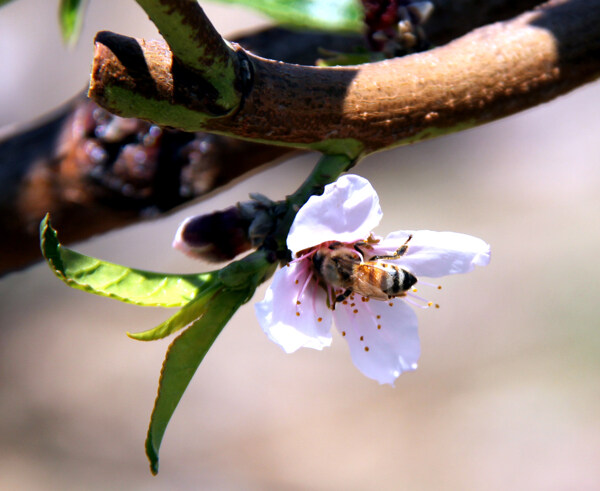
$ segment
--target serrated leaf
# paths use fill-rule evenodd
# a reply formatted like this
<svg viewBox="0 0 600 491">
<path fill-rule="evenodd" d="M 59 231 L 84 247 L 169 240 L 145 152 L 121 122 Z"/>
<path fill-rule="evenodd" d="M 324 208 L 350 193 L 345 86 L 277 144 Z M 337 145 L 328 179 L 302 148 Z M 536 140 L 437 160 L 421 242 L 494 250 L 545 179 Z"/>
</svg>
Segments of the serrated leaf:
<svg viewBox="0 0 600 491">
<path fill-rule="evenodd" d="M 175 307 L 185 305 L 191 300 L 201 295 L 202 291 L 210 288 L 219 283 L 215 273 L 191 274 L 170 274 L 146 271 L 115 264 L 81 254 L 62 246 L 58 240 L 56 232 L 51 226 L 48 214 L 40 223 L 40 237 L 42 253 L 50 267 L 59 278 L 69 286 L 99 295 L 138 305 L 147 306 Z"/>
<path fill-rule="evenodd" d="M 87 0 L 61 0 L 59 8 L 59 22 L 63 39 L 66 44 L 71 45 L 75 44 L 78 38 L 80 33 L 87 4 Z"/>
<path fill-rule="evenodd" d="M 160 375 L 158 392 L 151 418 L 146 441 L 146 453 L 150 462 L 150 469 L 153 474 L 157 474 L 159 461 L 159 450 L 167 426 L 181 398 L 198 367 L 209 349 L 225 325 L 236 311 L 245 301 L 252 292 L 250 288 L 238 290 L 222 290 L 214 296 L 206 313 L 173 341 L 168 350 Z"/>
<path fill-rule="evenodd" d="M 202 316 L 205 312 L 211 299 L 218 288 L 220 284 L 217 284 L 213 287 L 211 287 L 202 292 L 199 298 L 194 299 L 181 308 L 177 313 L 156 327 L 146 331 L 138 333 L 126 333 L 130 338 L 142 341 L 149 341 L 161 339 L 189 325 Z"/>
<path fill-rule="evenodd" d="M 361 4 L 359 0 L 216 0 L 222 3 L 236 4 L 243 5 L 263 13 L 280 23 L 299 28 L 310 28 L 337 31 L 351 31 L 360 32 L 363 27 L 363 13 Z"/>
</svg>

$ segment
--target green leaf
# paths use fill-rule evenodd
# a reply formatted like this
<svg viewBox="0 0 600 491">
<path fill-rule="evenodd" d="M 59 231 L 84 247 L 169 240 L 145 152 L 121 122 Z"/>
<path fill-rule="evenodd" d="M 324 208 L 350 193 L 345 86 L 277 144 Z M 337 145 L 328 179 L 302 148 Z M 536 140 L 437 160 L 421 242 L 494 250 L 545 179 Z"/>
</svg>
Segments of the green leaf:
<svg viewBox="0 0 600 491">
<path fill-rule="evenodd" d="M 75 44 L 79 36 L 87 4 L 87 0 L 61 0 L 59 8 L 59 21 L 63 40 L 66 44 L 71 45 Z"/>
<path fill-rule="evenodd" d="M 150 465 L 151 472 L 156 475 L 158 471 L 159 459 L 159 450 L 167 425 L 190 381 L 207 352 L 227 322 L 252 292 L 252 288 L 233 290 L 223 289 L 214 296 L 206 313 L 175 339 L 169 348 L 160 374 L 158 393 L 151 417 L 145 446 Z"/>
<path fill-rule="evenodd" d="M 40 238 L 42 252 L 50 267 L 61 280 L 71 287 L 136 305 L 149 306 L 175 307 L 184 305 L 219 283 L 217 276 L 213 273 L 179 275 L 144 271 L 115 264 L 81 254 L 62 246 L 58 241 L 56 231 L 51 227 L 48 214 L 40 223 Z"/>
<path fill-rule="evenodd" d="M 302 28 L 310 28 L 336 31 L 337 30 L 361 32 L 363 25 L 363 11 L 359 0 L 217 0 L 222 3 L 237 4 L 246 6 L 264 13 L 278 22 L 291 26 Z"/>
<path fill-rule="evenodd" d="M 208 288 L 201 293 L 199 297 L 191 301 L 180 309 L 177 313 L 164 322 L 152 329 L 139 333 L 126 333 L 130 338 L 142 341 L 150 341 L 164 338 L 177 331 L 189 325 L 194 321 L 201 317 L 205 313 L 211 299 L 220 285 L 218 283 L 213 286 Z"/>
<path fill-rule="evenodd" d="M 11 2 L 13 0 L 0 0 L 0 7 L 1 7 Z"/>
</svg>

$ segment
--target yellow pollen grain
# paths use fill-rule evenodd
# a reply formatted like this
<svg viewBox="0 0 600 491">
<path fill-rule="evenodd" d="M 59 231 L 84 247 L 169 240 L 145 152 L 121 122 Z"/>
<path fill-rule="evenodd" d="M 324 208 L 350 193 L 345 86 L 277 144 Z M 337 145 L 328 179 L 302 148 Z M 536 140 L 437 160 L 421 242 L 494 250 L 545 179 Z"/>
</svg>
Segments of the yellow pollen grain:
<svg viewBox="0 0 600 491">
<path fill-rule="evenodd" d="M 369 347 L 367 346 L 366 345 L 364 349 L 366 353 L 367 352 L 369 351 Z"/>
<path fill-rule="evenodd" d="M 342 336 L 346 336 L 346 332 L 344 331 L 342 331 Z"/>
<path fill-rule="evenodd" d="M 440 286 L 439 284 L 437 287 L 438 290 L 441 290 L 442 288 L 441 284 Z"/>
<path fill-rule="evenodd" d="M 297 305 L 299 305 L 301 304 L 301 301 L 297 300 L 296 304 L 297 302 Z"/>
<path fill-rule="evenodd" d="M 381 319 L 381 315 L 378 314 L 376 317 L 377 319 Z"/>
<path fill-rule="evenodd" d="M 353 313 L 357 314 L 358 313 L 358 309 L 354 309 L 353 312 Z"/>
<path fill-rule="evenodd" d="M 360 341 L 364 341 L 364 336 L 360 336 Z"/>
<path fill-rule="evenodd" d="M 296 314 L 296 316 L 300 316 L 300 312 L 297 311 Z"/>
<path fill-rule="evenodd" d="M 428 302 L 428 304 L 426 304 L 430 307 L 433 306 L 433 302 Z"/>
<path fill-rule="evenodd" d="M 354 302 L 349 305 L 352 307 L 354 307 L 356 304 Z"/>
<path fill-rule="evenodd" d="M 439 304 L 435 304 L 435 308 L 439 309 L 440 307 L 440 305 Z"/>
<path fill-rule="evenodd" d="M 417 288 L 413 288 L 412 291 L 413 292 L 415 293 L 419 291 L 418 290 Z"/>
<path fill-rule="evenodd" d="M 322 317 L 318 317 L 317 320 L 318 322 L 322 322 L 323 318 L 322 320 Z"/>
<path fill-rule="evenodd" d="M 393 302 L 389 302 L 388 304 L 391 308 L 393 306 Z"/>
<path fill-rule="evenodd" d="M 345 299 L 342 303 L 343 305 L 347 305 L 348 303 Z"/>
<path fill-rule="evenodd" d="M 295 284 L 298 284 L 299 282 L 299 281 L 297 278 L 295 281 Z"/>
<path fill-rule="evenodd" d="M 381 324 L 378 324 L 377 326 L 377 330 L 378 328 L 379 330 L 382 328 Z"/>
</svg>

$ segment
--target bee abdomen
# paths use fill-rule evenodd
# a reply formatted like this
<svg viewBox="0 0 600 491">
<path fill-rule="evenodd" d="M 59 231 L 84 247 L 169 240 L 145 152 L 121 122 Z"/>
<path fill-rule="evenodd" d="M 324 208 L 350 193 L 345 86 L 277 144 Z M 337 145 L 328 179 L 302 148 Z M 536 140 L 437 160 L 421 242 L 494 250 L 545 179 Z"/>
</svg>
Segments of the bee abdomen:
<svg viewBox="0 0 600 491">
<path fill-rule="evenodd" d="M 417 278 L 411 273 L 392 264 L 389 273 L 389 277 L 391 280 L 391 284 L 384 290 L 387 295 L 396 296 L 408 290 L 417 282 Z"/>
</svg>

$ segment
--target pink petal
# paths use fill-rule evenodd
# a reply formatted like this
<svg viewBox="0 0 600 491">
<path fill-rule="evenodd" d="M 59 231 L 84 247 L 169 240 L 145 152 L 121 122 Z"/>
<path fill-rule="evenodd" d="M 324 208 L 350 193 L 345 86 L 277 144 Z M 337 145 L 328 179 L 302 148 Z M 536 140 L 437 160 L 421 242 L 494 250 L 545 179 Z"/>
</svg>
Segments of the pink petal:
<svg viewBox="0 0 600 491">
<path fill-rule="evenodd" d="M 417 328 L 417 318 L 412 309 L 401 299 L 393 299 L 388 302 L 374 300 L 364 301 L 353 294 L 354 299 L 349 298 L 347 304 L 337 304 L 333 314 L 336 326 L 348 343 L 353 361 L 359 370 L 368 377 L 376 380 L 381 384 L 393 384 L 395 380 L 402 372 L 416 369 L 420 351 L 420 345 Z"/>
<path fill-rule="evenodd" d="M 411 233 L 413 238 L 408 242 L 408 249 L 404 256 L 398 259 L 395 263 L 409 270 L 417 276 L 436 277 L 452 274 L 471 272 L 475 266 L 486 266 L 490 260 L 490 246 L 484 240 L 469 235 L 451 232 L 437 232 L 424 230 L 422 231 L 400 231 L 391 233 L 378 245 L 378 249 L 384 249 L 388 251 L 394 250 L 403 245 Z"/>
<path fill-rule="evenodd" d="M 287 246 L 294 255 L 300 251 L 327 241 L 351 242 L 367 238 L 372 230 L 378 225 L 382 217 L 378 196 L 369 181 L 359 176 L 353 175 L 343 175 L 335 182 L 326 186 L 322 195 L 312 196 L 298 212 L 292 225 L 287 240 Z"/>
<path fill-rule="evenodd" d="M 314 278 L 308 281 L 310 270 L 303 261 L 297 261 L 289 264 L 276 272 L 263 300 L 255 304 L 255 311 L 261 326 L 269 338 L 277 344 L 281 346 L 286 353 L 291 353 L 302 347 L 321 349 L 331 344 L 331 311 L 326 304 L 326 292 L 318 286 Z"/>
</svg>

